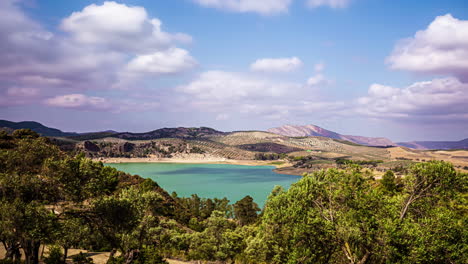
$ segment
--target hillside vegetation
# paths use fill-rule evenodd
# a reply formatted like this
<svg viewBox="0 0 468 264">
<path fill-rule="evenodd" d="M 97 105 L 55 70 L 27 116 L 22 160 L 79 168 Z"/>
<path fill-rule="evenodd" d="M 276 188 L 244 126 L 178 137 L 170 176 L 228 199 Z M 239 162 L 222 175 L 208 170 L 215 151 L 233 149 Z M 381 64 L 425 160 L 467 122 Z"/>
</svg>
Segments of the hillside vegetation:
<svg viewBox="0 0 468 264">
<path fill-rule="evenodd" d="M 89 158 L 106 161 L 118 158 L 125 163 L 125 158 L 140 158 L 144 161 L 157 161 L 161 159 L 167 159 L 210 161 L 219 161 L 232 160 L 247 161 L 264 160 L 281 161 L 285 164 L 290 164 L 289 168 L 282 168 L 281 172 L 301 175 L 306 172 L 328 168 L 338 168 L 340 164 L 335 161 L 342 159 L 353 161 L 372 161 L 379 160 L 384 161 L 368 167 L 380 172 L 395 168 L 394 162 L 404 160 L 415 162 L 433 160 L 444 160 L 452 162 L 459 169 L 468 170 L 468 151 L 464 150 L 446 152 L 451 154 L 445 154 L 441 151 L 429 151 L 415 150 L 398 147 L 371 147 L 337 139 L 313 136 L 303 137 L 291 137 L 260 131 L 246 131 L 227 133 L 221 132 L 207 128 L 177 128 L 175 129 L 163 129 L 141 134 L 120 133 L 116 134 L 100 133 L 101 138 L 92 133 L 87 136 L 53 138 L 54 143 L 60 145 L 62 150 L 85 154 Z M 406 169 L 410 163 L 400 162 L 401 170 Z"/>
<path fill-rule="evenodd" d="M 277 187 L 273 189 L 263 209 L 259 208 L 249 195 L 234 204 L 224 198 L 206 199 L 193 195 L 187 198 L 178 197 L 176 193 L 170 195 L 151 180 L 129 175 L 85 158 L 82 154 L 72 155 L 62 151 L 50 141 L 29 130 L 17 130 L 10 135 L 0 133 L 0 240 L 7 251 L 3 263 L 18 263 L 23 259 L 27 264 L 46 263 L 93 263 L 86 254 L 77 254 L 67 259 L 68 250 L 72 248 L 110 252 L 107 263 L 165 263 L 168 257 L 184 260 L 214 261 L 220 263 L 464 263 L 468 257 L 468 175 L 455 170 L 451 164 L 443 161 L 432 161 L 410 165 L 405 176 L 397 176 L 389 170 L 377 181 L 370 172 L 361 168 L 368 162 L 340 160 L 340 169 L 320 170 L 306 175 L 287 190 Z M 48 245 L 49 252 L 43 255 L 40 251 L 43 245 Z"/>
</svg>

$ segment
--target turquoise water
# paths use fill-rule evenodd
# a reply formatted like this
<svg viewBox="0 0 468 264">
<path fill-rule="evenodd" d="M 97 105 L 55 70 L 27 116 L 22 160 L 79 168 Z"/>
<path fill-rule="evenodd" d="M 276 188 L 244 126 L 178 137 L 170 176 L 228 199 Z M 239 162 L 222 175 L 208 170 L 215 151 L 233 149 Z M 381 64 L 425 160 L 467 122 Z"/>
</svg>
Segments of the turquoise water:
<svg viewBox="0 0 468 264">
<path fill-rule="evenodd" d="M 155 181 L 163 188 L 170 193 L 174 191 L 181 197 L 187 197 L 192 194 L 196 194 L 200 197 L 207 198 L 220 198 L 227 197 L 233 203 L 248 195 L 254 198 L 254 201 L 262 207 L 271 191 L 275 185 L 280 185 L 285 188 L 289 188 L 290 184 L 295 182 L 301 177 L 292 175 L 278 174 L 273 172 L 274 166 L 251 166 L 237 165 L 215 164 L 186 164 L 164 163 L 119 163 L 117 164 L 105 164 L 122 171 L 132 174 L 136 174 L 142 177 L 151 179 Z"/>
</svg>

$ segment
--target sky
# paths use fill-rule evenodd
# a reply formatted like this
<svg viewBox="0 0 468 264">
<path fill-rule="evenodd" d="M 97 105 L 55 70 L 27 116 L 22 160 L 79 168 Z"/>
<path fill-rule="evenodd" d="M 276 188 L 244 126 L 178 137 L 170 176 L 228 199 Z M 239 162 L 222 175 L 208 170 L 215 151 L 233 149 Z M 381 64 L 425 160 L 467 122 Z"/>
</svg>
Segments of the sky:
<svg viewBox="0 0 468 264">
<path fill-rule="evenodd" d="M 112 1 L 0 0 L 0 119 L 15 121 L 35 121 L 66 131 L 84 132 L 108 130 L 142 132 L 164 127 L 190 127 L 207 126 L 223 131 L 246 130 L 262 130 L 287 124 L 300 125 L 313 124 L 342 134 L 385 137 L 395 141 L 428 140 L 459 140 L 468 137 L 468 2 L 464 0 L 443 1 L 371 0 L 172 0 L 160 1 L 142 0 Z"/>
</svg>

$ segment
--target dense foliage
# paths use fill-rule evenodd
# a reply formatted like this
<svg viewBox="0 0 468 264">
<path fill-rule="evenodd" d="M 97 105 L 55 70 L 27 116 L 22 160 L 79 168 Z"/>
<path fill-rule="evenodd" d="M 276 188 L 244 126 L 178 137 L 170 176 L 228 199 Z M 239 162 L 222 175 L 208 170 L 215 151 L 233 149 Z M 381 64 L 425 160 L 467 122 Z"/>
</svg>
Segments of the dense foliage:
<svg viewBox="0 0 468 264">
<path fill-rule="evenodd" d="M 189 260 L 216 261 L 222 263 L 465 263 L 468 258 L 468 175 L 455 171 L 450 163 L 435 161 L 416 164 L 409 169 L 408 175 L 401 177 L 388 170 L 379 181 L 356 163 L 343 163 L 343 169 L 322 170 L 306 175 L 286 191 L 280 187 L 274 188 L 262 212 L 249 195 L 233 204 L 227 199 L 206 199 L 193 195 L 189 197 L 178 197 L 176 193 L 169 195 L 153 181 L 129 175 L 85 158 L 81 155 L 72 156 L 61 151 L 48 140 L 29 130 L 17 130 L 10 135 L 0 133 L 0 240 L 6 250 L 5 262 L 20 262 L 22 255 L 25 263 L 65 263 L 70 248 L 112 252 L 108 263 L 166 263 L 165 258 L 170 257 Z M 72 263 L 92 263 L 92 259 L 84 254 L 72 255 Z M 40 245 L 47 245 L 50 252 L 41 258 Z"/>
</svg>

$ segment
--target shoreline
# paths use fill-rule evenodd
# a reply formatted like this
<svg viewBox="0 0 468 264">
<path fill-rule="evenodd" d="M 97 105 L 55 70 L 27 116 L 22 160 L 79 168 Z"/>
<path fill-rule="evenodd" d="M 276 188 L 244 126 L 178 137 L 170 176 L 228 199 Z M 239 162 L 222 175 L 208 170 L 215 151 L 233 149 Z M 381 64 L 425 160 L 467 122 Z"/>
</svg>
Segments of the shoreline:
<svg viewBox="0 0 468 264">
<path fill-rule="evenodd" d="M 275 169 L 288 167 L 292 165 L 288 161 L 281 164 L 275 164 L 276 161 L 245 160 L 237 160 L 221 158 L 217 159 L 215 158 L 201 159 L 185 158 L 187 159 L 177 158 L 158 158 L 148 157 L 146 158 L 95 158 L 91 160 L 95 161 L 99 161 L 105 163 L 111 164 L 126 163 L 169 163 L 192 164 L 220 164 L 235 165 L 258 166 L 271 166 L 275 167 Z"/>
</svg>

